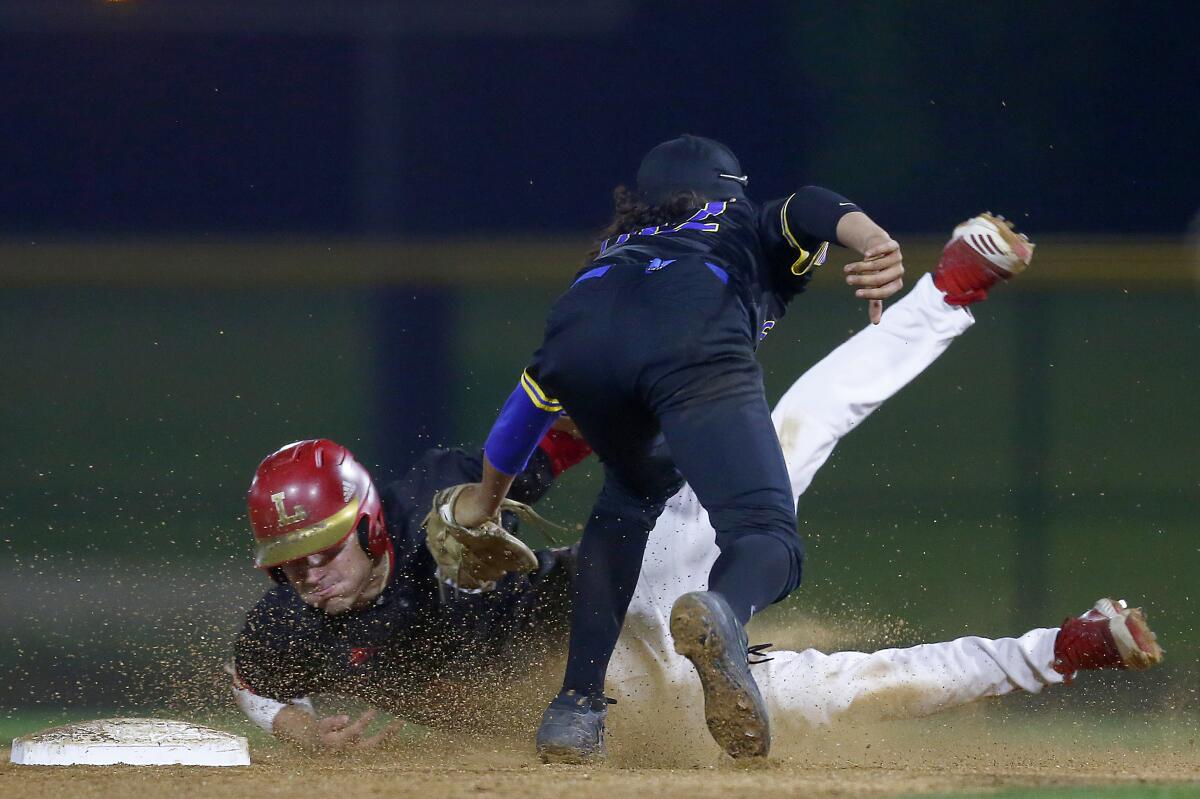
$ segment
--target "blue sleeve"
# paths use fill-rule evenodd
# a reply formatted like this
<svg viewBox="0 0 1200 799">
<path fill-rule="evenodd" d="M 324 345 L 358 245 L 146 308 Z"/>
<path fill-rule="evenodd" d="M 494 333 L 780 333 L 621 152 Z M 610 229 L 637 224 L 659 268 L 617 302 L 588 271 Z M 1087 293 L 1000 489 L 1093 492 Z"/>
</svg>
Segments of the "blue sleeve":
<svg viewBox="0 0 1200 799">
<path fill-rule="evenodd" d="M 532 454 L 553 423 L 562 414 L 562 405 L 556 400 L 549 397 L 529 374 L 524 372 L 519 383 L 503 406 L 485 442 L 484 451 L 491 464 L 502 473 L 514 475 L 524 471 Z"/>
</svg>

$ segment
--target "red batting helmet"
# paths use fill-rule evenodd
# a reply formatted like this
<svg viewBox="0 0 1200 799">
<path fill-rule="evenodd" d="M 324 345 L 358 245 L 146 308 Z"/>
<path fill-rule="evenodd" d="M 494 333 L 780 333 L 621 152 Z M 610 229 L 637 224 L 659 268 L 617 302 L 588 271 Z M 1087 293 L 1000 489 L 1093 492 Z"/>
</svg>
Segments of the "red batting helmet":
<svg viewBox="0 0 1200 799">
<path fill-rule="evenodd" d="M 256 544 L 255 567 L 269 570 L 284 563 L 324 551 L 340 544 L 357 531 L 365 532 L 364 549 L 374 558 L 381 557 L 391 546 L 386 531 L 379 497 L 370 476 L 347 449 L 329 440 L 317 439 L 289 444 L 264 459 L 257 469 L 247 497 L 250 519 Z"/>
</svg>

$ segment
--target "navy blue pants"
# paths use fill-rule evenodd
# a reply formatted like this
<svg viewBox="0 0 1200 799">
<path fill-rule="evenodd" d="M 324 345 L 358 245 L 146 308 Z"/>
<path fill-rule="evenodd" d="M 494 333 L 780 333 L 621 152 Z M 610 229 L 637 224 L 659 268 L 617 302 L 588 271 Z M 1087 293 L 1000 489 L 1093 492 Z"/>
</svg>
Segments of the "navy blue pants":
<svg viewBox="0 0 1200 799">
<path fill-rule="evenodd" d="M 722 593 L 743 622 L 799 585 L 803 554 L 787 470 L 765 398 L 760 367 L 754 355 L 754 332 L 750 315 L 720 266 L 692 256 L 655 269 L 658 264 L 616 264 L 594 277 L 582 279 L 557 301 L 548 316 L 543 344 L 529 370 L 542 387 L 563 404 L 603 463 L 606 479 L 581 539 L 565 688 L 591 694 L 602 693 L 604 676 L 638 577 L 647 537 L 668 498 L 687 480 L 710 515 L 721 553 L 709 576 L 710 589 Z"/>
</svg>

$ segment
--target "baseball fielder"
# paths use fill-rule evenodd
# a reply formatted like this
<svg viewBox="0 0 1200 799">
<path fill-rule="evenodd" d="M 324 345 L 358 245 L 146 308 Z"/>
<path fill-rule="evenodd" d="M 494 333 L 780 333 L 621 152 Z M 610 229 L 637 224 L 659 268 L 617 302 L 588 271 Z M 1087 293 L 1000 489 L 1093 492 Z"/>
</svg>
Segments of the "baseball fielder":
<svg viewBox="0 0 1200 799">
<path fill-rule="evenodd" d="M 772 423 L 755 349 L 805 287 L 832 243 L 853 249 L 863 257 L 847 267 L 847 282 L 870 304 L 872 321 L 878 321 L 881 301 L 901 290 L 903 269 L 900 245 L 855 203 L 828 189 L 807 185 L 787 197 L 757 204 L 743 191 L 749 180 L 730 148 L 709 138 L 685 135 L 653 147 L 640 162 L 635 189 L 616 189 L 613 218 L 595 252 L 549 311 L 541 343 L 497 417 L 485 444 L 484 478 L 464 490 L 446 515 L 468 529 L 492 517 L 546 428 L 566 409 L 600 458 L 605 477 L 581 536 L 567 662 L 561 689 L 548 705 L 536 735 L 536 748 L 545 761 L 585 758 L 601 750 L 606 711 L 605 677 L 639 574 L 648 537 L 667 502 L 686 481 L 707 511 L 719 551 L 705 589 L 678 596 L 671 618 L 674 645 L 694 663 L 703 686 L 706 716 L 712 737 L 733 757 L 765 757 L 771 744 L 768 711 L 743 655 L 749 642 L 743 625 L 756 613 L 787 596 L 800 583 L 804 556 L 785 461 Z"/>
</svg>

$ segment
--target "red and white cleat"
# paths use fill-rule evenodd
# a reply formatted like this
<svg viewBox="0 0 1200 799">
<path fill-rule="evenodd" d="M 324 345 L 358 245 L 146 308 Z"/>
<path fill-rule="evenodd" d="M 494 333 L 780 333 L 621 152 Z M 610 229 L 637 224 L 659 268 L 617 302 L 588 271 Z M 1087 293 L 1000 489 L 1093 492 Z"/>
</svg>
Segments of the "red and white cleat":
<svg viewBox="0 0 1200 799">
<path fill-rule="evenodd" d="M 945 301 L 950 305 L 963 306 L 986 299 L 988 290 L 1000 280 L 1008 280 L 1023 271 L 1030 263 L 1035 245 L 1025 236 L 1017 232 L 1012 224 L 1001 216 L 983 213 L 962 223 L 955 228 L 933 274 L 934 283 L 945 295 Z"/>
<path fill-rule="evenodd" d="M 1070 677 L 1075 671 L 1106 668 L 1143 670 L 1162 662 L 1164 652 L 1147 624 L 1144 612 L 1139 608 L 1129 609 L 1124 600 L 1105 599 L 1098 600 L 1094 607 L 1079 617 L 1069 618 L 1063 622 L 1055 642 L 1053 669 Z"/>
</svg>

